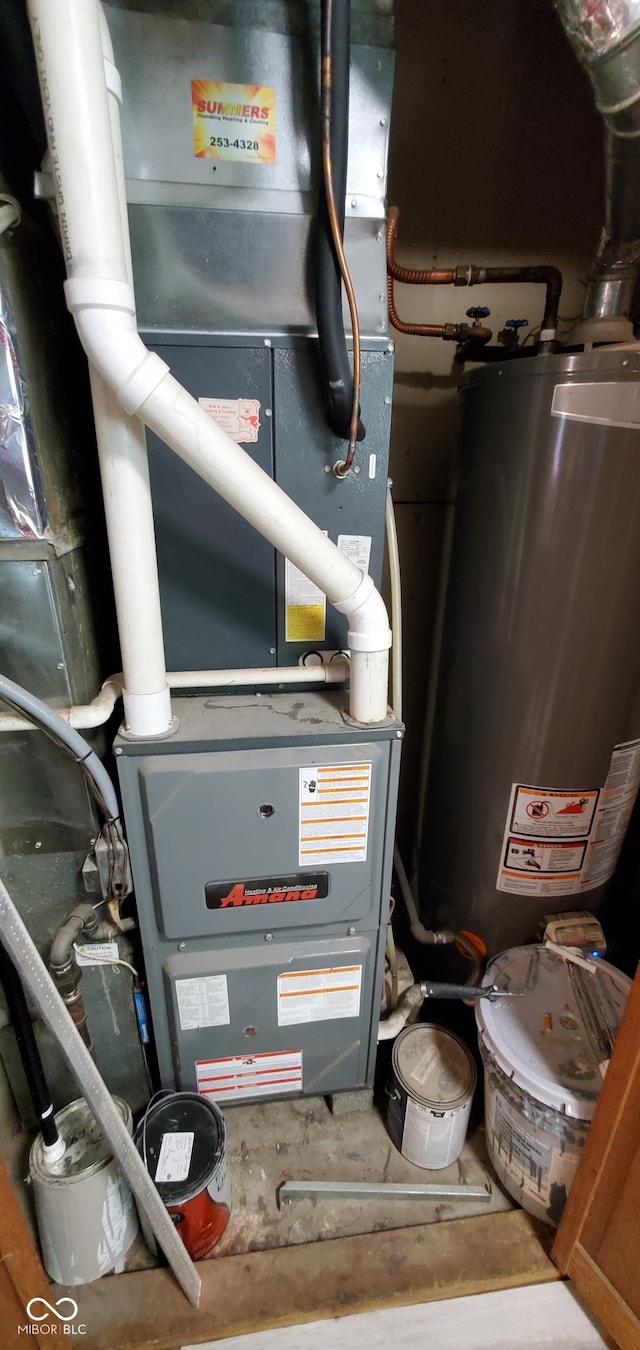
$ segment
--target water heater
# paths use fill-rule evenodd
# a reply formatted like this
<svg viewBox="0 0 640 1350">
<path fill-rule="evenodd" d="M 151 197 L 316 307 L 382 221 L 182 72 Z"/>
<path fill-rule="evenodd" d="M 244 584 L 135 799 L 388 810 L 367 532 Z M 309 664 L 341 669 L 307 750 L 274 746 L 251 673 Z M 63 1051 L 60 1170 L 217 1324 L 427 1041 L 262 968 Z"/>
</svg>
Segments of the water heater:
<svg viewBox="0 0 640 1350">
<path fill-rule="evenodd" d="M 570 354 L 536 356 L 472 371 L 464 381 L 460 475 L 425 811 L 420 848 L 420 884 L 423 915 L 429 922 L 477 930 L 492 952 L 529 940 L 544 913 L 599 906 L 615 869 L 640 782 L 640 351 L 622 346 Z"/>
</svg>

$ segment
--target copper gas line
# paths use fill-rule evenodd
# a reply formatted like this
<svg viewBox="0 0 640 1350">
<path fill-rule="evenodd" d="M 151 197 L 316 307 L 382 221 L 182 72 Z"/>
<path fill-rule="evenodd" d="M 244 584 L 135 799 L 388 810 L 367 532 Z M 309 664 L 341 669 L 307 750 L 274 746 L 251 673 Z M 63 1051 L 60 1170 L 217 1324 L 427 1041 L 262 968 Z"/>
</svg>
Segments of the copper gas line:
<svg viewBox="0 0 640 1350">
<path fill-rule="evenodd" d="M 394 207 L 389 210 L 387 222 L 387 271 L 391 322 L 403 332 L 418 330 L 419 334 L 427 336 L 443 336 L 440 332 L 422 332 L 423 327 L 433 329 L 436 325 L 404 325 L 395 323 L 393 299 L 393 281 L 411 285 L 441 285 L 470 286 L 478 284 L 542 284 L 546 286 L 545 309 L 541 327 L 542 332 L 555 334 L 558 321 L 558 311 L 563 282 L 562 274 L 557 268 L 547 265 L 500 267 L 487 267 L 467 265 L 458 265 L 454 268 L 424 270 L 401 267 L 395 260 L 395 247 L 399 215 L 398 209 Z M 485 341 L 478 336 L 481 330 L 474 328 L 472 336 L 476 340 Z"/>
<path fill-rule="evenodd" d="M 332 71 L 331 38 L 333 0 L 326 0 L 325 19 L 322 36 L 321 85 L 322 163 L 326 205 L 332 241 L 349 308 L 352 329 L 353 349 L 353 398 L 349 430 L 349 442 L 345 459 L 334 465 L 333 472 L 338 477 L 345 477 L 351 470 L 355 455 L 359 425 L 361 374 L 360 329 L 354 288 L 345 255 L 333 185 L 333 170 L 331 152 L 331 124 L 332 120 L 331 103 Z"/>
</svg>

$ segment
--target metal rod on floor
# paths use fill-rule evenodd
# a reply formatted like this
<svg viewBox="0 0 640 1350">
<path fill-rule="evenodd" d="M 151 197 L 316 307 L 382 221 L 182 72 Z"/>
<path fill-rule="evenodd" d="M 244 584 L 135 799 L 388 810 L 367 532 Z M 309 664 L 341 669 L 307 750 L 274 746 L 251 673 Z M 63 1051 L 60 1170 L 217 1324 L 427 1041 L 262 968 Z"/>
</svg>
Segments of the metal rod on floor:
<svg viewBox="0 0 640 1350">
<path fill-rule="evenodd" d="M 463 1184 L 439 1184 L 331 1181 L 293 1181 L 285 1181 L 279 1191 L 279 1203 L 305 1198 L 320 1199 L 342 1198 L 419 1200 L 434 1202 L 457 1202 L 488 1203 L 491 1198 L 491 1189 Z"/>
</svg>

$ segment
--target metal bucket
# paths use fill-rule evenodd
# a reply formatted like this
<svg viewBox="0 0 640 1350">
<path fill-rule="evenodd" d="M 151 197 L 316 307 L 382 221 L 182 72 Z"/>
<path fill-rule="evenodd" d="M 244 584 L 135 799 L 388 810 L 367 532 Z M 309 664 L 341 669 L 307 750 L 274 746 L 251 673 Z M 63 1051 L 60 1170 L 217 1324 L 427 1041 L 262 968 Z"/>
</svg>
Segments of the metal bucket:
<svg viewBox="0 0 640 1350">
<path fill-rule="evenodd" d="M 42 1135 L 36 1138 L 30 1152 L 29 1171 L 33 1189 L 44 1268 L 54 1281 L 66 1285 L 77 1285 L 90 1282 L 111 1271 L 120 1272 L 124 1267 L 124 1259 L 139 1230 L 138 1216 L 132 1194 L 87 1103 L 78 1098 L 55 1115 L 57 1128 L 66 1145 L 65 1155 L 55 1163 L 44 1162 Z M 124 1100 L 113 1098 L 128 1129 L 132 1129 L 132 1113 Z"/>
<path fill-rule="evenodd" d="M 388 1090 L 389 1101 L 387 1123 L 392 1141 L 405 1158 L 416 1165 L 431 1170 L 443 1169 L 457 1160 L 463 1148 L 477 1076 L 474 1060 L 464 1043 L 451 1032 L 432 1024 L 419 1024 L 404 1029 L 395 1041 L 392 1057 L 392 1070 Z"/>
<path fill-rule="evenodd" d="M 227 1225 L 231 1206 L 231 1192 L 226 1149 L 226 1131 L 223 1117 L 216 1105 L 197 1093 L 181 1092 L 167 1095 L 150 1106 L 134 1132 L 135 1143 L 192 1259 L 197 1260 L 207 1256 L 221 1237 Z"/>
</svg>

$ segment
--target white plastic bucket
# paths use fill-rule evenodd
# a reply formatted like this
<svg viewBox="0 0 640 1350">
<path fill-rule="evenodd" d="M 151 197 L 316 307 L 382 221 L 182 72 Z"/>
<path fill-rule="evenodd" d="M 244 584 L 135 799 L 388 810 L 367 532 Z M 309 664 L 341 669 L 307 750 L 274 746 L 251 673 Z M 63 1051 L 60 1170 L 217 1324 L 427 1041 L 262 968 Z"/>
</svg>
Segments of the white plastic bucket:
<svg viewBox="0 0 640 1350">
<path fill-rule="evenodd" d="M 588 967 L 568 961 L 542 944 L 511 949 L 497 957 L 488 967 L 484 981 L 521 994 L 518 998 L 479 1001 L 476 1010 L 480 1049 L 484 1065 L 486 1134 L 489 1155 L 497 1176 L 511 1196 L 530 1213 L 554 1226 L 560 1220 L 590 1125 L 610 1053 L 631 984 L 629 979 L 604 961 L 588 960 Z"/>
<path fill-rule="evenodd" d="M 463 1149 L 477 1076 L 474 1060 L 464 1043 L 452 1033 L 435 1025 L 422 1023 L 404 1029 L 395 1040 L 392 1058 L 392 1070 L 388 1090 L 387 1124 L 392 1141 L 405 1158 L 416 1165 L 431 1170 L 441 1170 L 456 1161 Z"/>
</svg>

